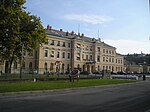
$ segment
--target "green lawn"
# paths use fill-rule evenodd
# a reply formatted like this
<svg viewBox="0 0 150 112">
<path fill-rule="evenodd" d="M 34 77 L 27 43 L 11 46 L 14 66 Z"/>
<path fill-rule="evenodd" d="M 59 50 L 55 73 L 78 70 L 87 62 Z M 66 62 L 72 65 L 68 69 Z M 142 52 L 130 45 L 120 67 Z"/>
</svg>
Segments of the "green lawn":
<svg viewBox="0 0 150 112">
<path fill-rule="evenodd" d="M 11 92 L 27 91 L 44 90 L 46 90 L 61 89 L 68 88 L 85 87 L 92 86 L 109 85 L 114 84 L 129 83 L 134 82 L 136 81 L 127 80 L 123 80 L 101 79 L 92 79 L 88 80 L 80 80 L 78 83 L 75 79 L 75 82 L 69 82 L 68 80 L 62 81 L 47 81 L 43 82 L 45 81 L 39 82 L 12 82 L 14 83 L 10 82 L 1 82 L 0 85 L 0 93 Z"/>
</svg>

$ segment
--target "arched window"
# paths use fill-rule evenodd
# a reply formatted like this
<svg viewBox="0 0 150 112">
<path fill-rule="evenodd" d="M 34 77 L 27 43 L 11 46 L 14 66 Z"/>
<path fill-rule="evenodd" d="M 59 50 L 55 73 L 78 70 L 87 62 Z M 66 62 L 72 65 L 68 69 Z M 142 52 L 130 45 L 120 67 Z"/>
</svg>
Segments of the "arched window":
<svg viewBox="0 0 150 112">
<path fill-rule="evenodd" d="M 50 63 L 50 71 L 54 70 L 53 69 L 53 63 Z"/>
</svg>

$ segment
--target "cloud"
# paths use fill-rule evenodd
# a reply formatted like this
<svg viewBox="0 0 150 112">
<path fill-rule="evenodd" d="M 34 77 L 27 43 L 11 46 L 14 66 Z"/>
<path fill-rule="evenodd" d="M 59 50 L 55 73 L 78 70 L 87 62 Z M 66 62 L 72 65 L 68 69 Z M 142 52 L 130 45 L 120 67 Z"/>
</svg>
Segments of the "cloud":
<svg viewBox="0 0 150 112">
<path fill-rule="evenodd" d="M 127 53 L 131 54 L 136 53 L 141 53 L 141 52 L 145 53 L 149 53 L 150 51 L 150 45 L 148 41 L 144 41 L 130 40 L 121 39 L 119 40 L 113 40 L 107 39 L 109 40 L 105 40 L 104 42 L 117 48 L 117 52 L 121 54 L 129 54 Z"/>
<path fill-rule="evenodd" d="M 70 20 L 72 20 L 84 22 L 92 24 L 102 24 L 110 22 L 113 20 L 114 20 L 114 18 L 107 16 L 96 15 L 86 14 L 81 15 L 83 14 L 68 14 L 69 15 L 65 15 L 63 18 Z"/>
</svg>

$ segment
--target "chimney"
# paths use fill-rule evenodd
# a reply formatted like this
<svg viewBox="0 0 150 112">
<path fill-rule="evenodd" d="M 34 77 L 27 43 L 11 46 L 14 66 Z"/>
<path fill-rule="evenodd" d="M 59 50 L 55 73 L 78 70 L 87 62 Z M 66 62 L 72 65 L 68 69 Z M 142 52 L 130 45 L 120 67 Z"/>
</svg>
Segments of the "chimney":
<svg viewBox="0 0 150 112">
<path fill-rule="evenodd" d="M 81 37 L 84 37 L 84 34 L 82 32 Z"/>
<path fill-rule="evenodd" d="M 67 30 L 66 35 L 67 37 L 69 34 Z"/>
<path fill-rule="evenodd" d="M 60 29 L 61 33 L 63 30 L 64 29 Z"/>
<path fill-rule="evenodd" d="M 53 28 L 51 26 L 47 25 L 47 30 L 51 30 Z"/>
<path fill-rule="evenodd" d="M 74 35 L 74 31 L 73 32 L 72 30 L 71 35 Z"/>
</svg>

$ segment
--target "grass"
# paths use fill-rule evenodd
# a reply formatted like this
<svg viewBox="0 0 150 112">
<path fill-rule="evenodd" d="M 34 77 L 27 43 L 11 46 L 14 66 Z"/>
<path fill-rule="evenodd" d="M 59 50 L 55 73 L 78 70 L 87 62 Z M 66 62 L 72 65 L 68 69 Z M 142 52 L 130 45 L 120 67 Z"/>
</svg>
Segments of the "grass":
<svg viewBox="0 0 150 112">
<path fill-rule="evenodd" d="M 44 90 L 50 90 L 59 89 L 72 88 L 83 87 L 94 86 L 109 85 L 114 84 L 129 83 L 134 82 L 136 81 L 126 80 L 120 80 L 104 79 L 91 79 L 89 80 L 80 80 L 78 83 L 75 79 L 75 82 L 63 81 L 49 81 L 35 82 L 37 83 L 33 82 L 1 82 L 0 85 L 0 93 L 13 92 L 27 91 Z"/>
</svg>

